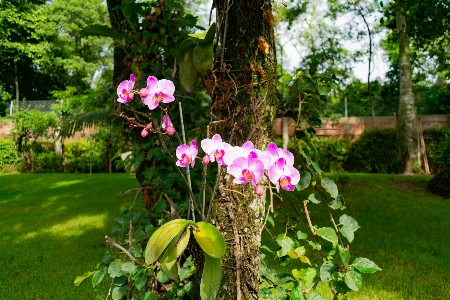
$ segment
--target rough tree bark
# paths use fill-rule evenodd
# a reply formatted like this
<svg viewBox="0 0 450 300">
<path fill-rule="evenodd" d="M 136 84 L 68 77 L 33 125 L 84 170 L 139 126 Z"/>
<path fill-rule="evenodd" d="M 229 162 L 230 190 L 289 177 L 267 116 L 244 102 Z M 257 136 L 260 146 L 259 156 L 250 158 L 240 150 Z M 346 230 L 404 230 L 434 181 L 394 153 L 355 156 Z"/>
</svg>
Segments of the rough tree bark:
<svg viewBox="0 0 450 300">
<path fill-rule="evenodd" d="M 397 135 L 398 151 L 400 159 L 400 173 L 409 174 L 413 172 L 414 165 L 418 160 L 418 127 L 415 108 L 414 101 L 411 65 L 409 45 L 409 38 L 405 31 L 406 23 L 405 17 L 402 15 L 403 9 L 397 0 L 396 21 L 396 25 L 398 34 L 400 71 L 399 78 L 400 85 L 399 88 L 400 92 L 399 105 L 396 127 Z"/>
<path fill-rule="evenodd" d="M 222 120 L 228 120 L 222 129 L 224 140 L 233 145 L 241 145 L 247 141 L 252 141 L 257 149 L 265 149 L 271 140 L 273 124 L 279 99 L 276 89 L 276 59 L 271 0 L 236 0 L 232 1 L 216 0 L 215 5 L 219 29 L 218 38 L 222 46 L 213 74 L 203 78 L 203 83 L 212 99 L 212 114 Z M 218 299 L 246 299 L 257 298 L 259 289 L 260 244 L 265 214 L 265 196 L 258 197 L 251 185 L 241 186 L 232 183 L 232 178 L 222 172 L 219 176 L 219 190 L 212 203 L 211 221 L 225 236 L 225 240 L 229 242 L 226 255 L 223 260 L 224 277 Z"/>
</svg>

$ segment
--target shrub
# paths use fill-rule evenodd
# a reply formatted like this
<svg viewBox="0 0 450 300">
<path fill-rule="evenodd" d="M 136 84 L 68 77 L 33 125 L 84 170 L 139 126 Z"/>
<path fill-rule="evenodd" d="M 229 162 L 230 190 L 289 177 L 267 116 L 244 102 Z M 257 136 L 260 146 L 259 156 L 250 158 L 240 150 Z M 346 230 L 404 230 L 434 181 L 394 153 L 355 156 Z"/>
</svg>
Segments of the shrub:
<svg viewBox="0 0 450 300">
<path fill-rule="evenodd" d="M 329 172 L 342 172 L 344 163 L 347 159 L 349 151 L 349 141 L 343 138 L 339 138 L 331 140 L 323 137 L 322 138 L 314 137 L 312 140 L 313 145 L 315 146 L 317 150 L 315 156 L 308 145 L 302 140 L 299 141 L 301 148 L 306 149 L 311 156 L 318 161 L 320 166 L 324 171 Z"/>
<path fill-rule="evenodd" d="M 394 128 L 375 128 L 366 131 L 361 135 L 359 139 L 352 144 L 348 159 L 345 165 L 345 169 L 349 171 L 372 173 L 398 173 L 400 164 L 397 150 L 396 133 Z"/>
<path fill-rule="evenodd" d="M 434 177 L 428 182 L 427 186 L 427 190 L 436 195 L 449 199 L 450 197 L 450 169 L 447 169 Z"/>
<path fill-rule="evenodd" d="M 86 173 L 90 171 L 90 147 L 92 147 L 92 172 L 104 172 L 104 165 L 105 147 L 103 143 L 97 142 L 90 144 L 86 141 L 81 141 L 79 142 L 69 142 L 65 143 L 64 157 L 65 161 L 65 171 L 70 172 L 79 173 Z"/>
<path fill-rule="evenodd" d="M 53 151 L 49 152 L 37 153 L 33 153 L 31 158 L 32 162 L 32 169 L 31 171 L 35 173 L 50 173 L 57 172 L 61 171 L 62 159 L 62 157 L 58 155 Z"/>
<path fill-rule="evenodd" d="M 450 167 L 450 127 L 436 127 L 431 129 L 426 129 L 423 133 L 426 146 L 426 149 L 429 165 L 432 173 L 436 174 L 442 172 Z"/>
<path fill-rule="evenodd" d="M 14 141 L 6 140 L 0 140 L 0 167 L 16 163 L 19 159 L 17 155 L 16 148 Z"/>
</svg>

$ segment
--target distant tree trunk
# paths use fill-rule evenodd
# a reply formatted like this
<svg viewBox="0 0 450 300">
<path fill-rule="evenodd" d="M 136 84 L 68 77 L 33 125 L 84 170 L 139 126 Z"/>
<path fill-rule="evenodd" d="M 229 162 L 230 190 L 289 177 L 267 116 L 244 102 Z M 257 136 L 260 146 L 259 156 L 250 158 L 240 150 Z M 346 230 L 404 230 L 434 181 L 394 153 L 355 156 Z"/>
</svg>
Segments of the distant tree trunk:
<svg viewBox="0 0 450 300">
<path fill-rule="evenodd" d="M 14 59 L 14 77 L 15 85 L 16 103 L 16 112 L 19 112 L 19 89 L 18 74 L 18 70 L 17 63 Z"/>
<path fill-rule="evenodd" d="M 247 141 L 252 141 L 257 149 L 265 149 L 271 140 L 274 120 L 279 100 L 277 90 L 275 42 L 270 0 L 231 0 L 215 0 L 219 30 L 219 39 L 224 55 L 218 59 L 214 74 L 203 78 L 203 82 L 212 99 L 212 110 L 214 115 L 224 120 L 229 118 L 221 136 L 232 145 L 241 145 Z M 233 184 L 230 176 L 222 172 L 219 178 L 219 191 L 212 205 L 211 221 L 225 236 L 225 240 L 230 242 L 223 261 L 224 277 L 218 299 L 258 299 L 259 286 L 260 243 L 265 213 L 265 196 L 258 197 L 250 183 L 244 186 Z"/>
<path fill-rule="evenodd" d="M 412 77 L 409 44 L 409 39 L 404 29 L 406 26 L 406 22 L 405 18 L 402 14 L 403 8 L 399 5 L 397 0 L 396 23 L 398 35 L 400 72 L 399 77 L 400 84 L 399 89 L 400 91 L 399 106 L 396 125 L 398 149 L 400 160 L 400 173 L 408 174 L 413 172 L 414 165 L 418 160 L 418 129 L 414 101 Z"/>
</svg>

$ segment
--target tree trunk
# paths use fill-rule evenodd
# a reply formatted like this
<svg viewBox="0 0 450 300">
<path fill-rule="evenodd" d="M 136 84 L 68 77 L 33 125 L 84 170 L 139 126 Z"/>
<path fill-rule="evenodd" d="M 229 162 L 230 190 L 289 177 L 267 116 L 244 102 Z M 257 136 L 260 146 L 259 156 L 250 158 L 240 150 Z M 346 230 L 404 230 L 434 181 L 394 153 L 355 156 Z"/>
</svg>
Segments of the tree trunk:
<svg viewBox="0 0 450 300">
<path fill-rule="evenodd" d="M 402 14 L 403 8 L 399 6 L 397 0 L 396 23 L 398 35 L 400 72 L 399 77 L 400 87 L 399 85 L 400 94 L 396 125 L 398 149 L 400 160 L 400 173 L 409 174 L 413 172 L 414 165 L 418 160 L 418 129 L 414 101 L 412 77 L 409 44 L 409 39 L 404 29 L 406 26 L 406 22 L 405 18 Z"/>
<path fill-rule="evenodd" d="M 16 103 L 16 111 L 18 114 L 19 110 L 19 89 L 18 74 L 18 70 L 17 63 L 14 59 L 14 77 L 15 85 Z"/>
<path fill-rule="evenodd" d="M 219 30 L 219 40 L 222 46 L 222 56 L 212 75 L 204 78 L 203 82 L 212 99 L 212 111 L 215 116 L 223 120 L 230 118 L 223 130 L 223 139 L 233 145 L 241 145 L 247 141 L 252 141 L 257 149 L 265 149 L 270 141 L 279 98 L 277 90 L 275 42 L 270 0 L 233 0 L 215 0 Z M 257 298 L 259 290 L 259 274 L 261 234 L 265 215 L 265 196 L 258 197 L 250 183 L 244 186 L 233 184 L 232 178 L 222 171 L 219 178 L 219 191 L 212 204 L 211 222 L 225 235 L 225 240 L 229 242 L 223 262 L 224 277 L 218 299 L 246 299 Z"/>
</svg>

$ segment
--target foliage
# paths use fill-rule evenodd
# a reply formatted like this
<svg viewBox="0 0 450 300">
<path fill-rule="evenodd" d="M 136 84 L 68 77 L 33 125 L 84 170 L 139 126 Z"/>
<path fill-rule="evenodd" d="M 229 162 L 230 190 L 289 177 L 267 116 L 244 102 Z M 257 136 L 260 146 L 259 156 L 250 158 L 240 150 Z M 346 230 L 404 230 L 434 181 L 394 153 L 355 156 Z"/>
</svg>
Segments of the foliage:
<svg viewBox="0 0 450 300">
<path fill-rule="evenodd" d="M 435 176 L 428 182 L 427 186 L 427 190 L 434 194 L 445 198 L 448 199 L 450 198 L 450 168 L 448 168 Z"/>
<path fill-rule="evenodd" d="M 6 140 L 0 140 L 0 167 L 2 167 L 5 165 L 13 164 L 17 162 L 18 161 L 18 157 L 15 144 L 14 141 Z"/>
<path fill-rule="evenodd" d="M 395 129 L 389 128 L 374 128 L 364 132 L 357 141 L 352 144 L 347 163 L 348 170 L 359 172 L 376 173 L 397 173 L 399 169 L 399 160 L 397 152 L 396 134 Z"/>
<path fill-rule="evenodd" d="M 105 169 L 105 144 L 99 141 L 95 142 L 83 141 L 77 142 L 64 142 L 64 168 L 66 172 L 77 173 L 90 173 L 91 160 L 92 158 L 92 172 L 103 172 Z"/>
</svg>

